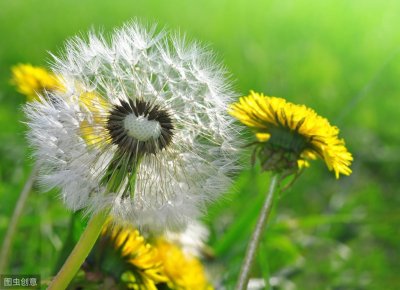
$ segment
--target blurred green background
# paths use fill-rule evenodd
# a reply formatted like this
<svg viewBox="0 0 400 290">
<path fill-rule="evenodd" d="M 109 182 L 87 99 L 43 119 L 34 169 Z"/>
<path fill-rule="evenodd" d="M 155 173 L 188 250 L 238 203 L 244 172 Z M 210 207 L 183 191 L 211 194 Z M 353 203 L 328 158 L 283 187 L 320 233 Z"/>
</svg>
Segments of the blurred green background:
<svg viewBox="0 0 400 290">
<path fill-rule="evenodd" d="M 269 277 L 274 289 L 400 289 L 400 197 L 399 193 L 400 133 L 399 103 L 400 99 L 400 39 L 399 24 L 400 2 L 396 0 L 377 1 L 373 0 L 276 0 L 268 1 L 230 0 L 184 1 L 127 0 L 99 1 L 1 0 L 0 5 L 0 162 L 0 242 L 3 237 L 19 193 L 30 171 L 32 163 L 24 136 L 25 128 L 21 106 L 25 100 L 9 83 L 11 66 L 21 62 L 45 66 L 50 59 L 48 51 L 59 53 L 65 39 L 93 28 L 109 31 L 134 17 L 186 32 L 188 36 L 209 43 L 220 59 L 232 74 L 236 89 L 241 96 L 251 89 L 307 105 L 339 127 L 349 149 L 354 155 L 353 174 L 337 181 L 321 161 L 315 161 L 292 188 L 280 196 L 258 255 L 253 277 Z M 212 205 L 206 220 L 212 231 L 210 243 L 216 253 L 216 259 L 208 265 L 221 277 L 220 283 L 230 289 L 235 281 L 249 236 L 268 185 L 268 174 L 259 175 L 257 169 L 251 169 L 246 159 L 245 169 L 232 188 L 219 203 Z M 38 273 L 44 278 L 51 275 L 66 234 L 69 216 L 55 194 L 42 194 L 37 190 L 29 196 L 14 244 L 8 272 L 21 274 Z"/>
</svg>

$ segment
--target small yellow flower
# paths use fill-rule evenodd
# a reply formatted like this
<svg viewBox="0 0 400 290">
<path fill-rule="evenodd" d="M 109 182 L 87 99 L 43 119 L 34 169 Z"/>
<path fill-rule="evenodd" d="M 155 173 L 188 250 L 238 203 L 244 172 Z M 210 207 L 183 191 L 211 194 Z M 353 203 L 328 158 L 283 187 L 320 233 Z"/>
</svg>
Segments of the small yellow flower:
<svg viewBox="0 0 400 290">
<path fill-rule="evenodd" d="M 181 247 L 161 236 L 151 238 L 151 243 L 147 242 L 137 229 L 131 226 L 116 226 L 110 218 L 103 229 L 99 239 L 82 267 L 84 274 L 76 277 L 72 284 L 78 288 L 90 285 L 95 289 L 124 289 L 147 290 L 167 289 L 174 290 L 214 290 L 207 279 L 203 266 L 198 258 L 184 252 Z M 120 288 L 115 288 L 105 285 L 112 285 Z"/>
<path fill-rule="evenodd" d="M 134 289 L 143 290 L 147 289 L 152 290 L 157 290 L 156 284 L 163 282 L 167 282 L 167 278 L 163 273 L 163 262 L 159 257 L 158 250 L 145 241 L 144 237 L 136 229 L 127 227 L 122 228 L 118 227 L 112 228 L 108 226 L 103 231 L 102 237 L 108 237 L 113 245 L 113 249 L 116 255 L 111 255 L 108 250 L 109 258 L 113 256 L 120 260 L 120 263 L 116 263 L 108 270 L 115 275 L 117 272 L 121 272 L 120 278 L 128 289 Z"/>
<path fill-rule="evenodd" d="M 36 67 L 28 64 L 20 64 L 12 67 L 12 77 L 11 81 L 17 88 L 18 92 L 25 95 L 29 101 L 37 100 L 38 98 L 37 94 L 43 93 L 43 91 L 64 90 L 62 85 L 58 79 L 53 73 L 49 72 L 45 69 L 40 67 Z"/>
<path fill-rule="evenodd" d="M 239 101 L 231 105 L 230 110 L 230 114 L 235 117 L 242 123 L 254 130 L 258 145 L 256 148 L 264 170 L 284 171 L 285 170 L 297 170 L 303 167 L 308 167 L 309 165 L 307 160 L 312 159 L 320 158 L 324 160 L 329 170 L 334 171 L 336 178 L 339 178 L 339 174 L 350 175 L 352 171 L 349 167 L 353 159 L 352 155 L 346 149 L 344 140 L 338 138 L 339 130 L 337 127 L 330 125 L 329 121 L 315 113 L 313 110 L 303 105 L 298 105 L 288 102 L 281 98 L 265 96 L 261 94 L 251 91 L 249 96 L 241 97 Z"/>
<path fill-rule="evenodd" d="M 212 290 L 213 288 L 208 282 L 204 269 L 200 261 L 196 257 L 186 254 L 176 245 L 161 238 L 156 241 L 155 247 L 158 249 L 159 259 L 163 261 L 165 275 L 169 278 L 169 282 L 167 284 L 170 289 L 183 290 Z"/>
<path fill-rule="evenodd" d="M 96 147 L 110 143 L 110 138 L 112 137 L 105 138 L 102 136 L 108 136 L 107 130 L 105 129 L 103 125 L 106 121 L 106 117 L 100 111 L 109 108 L 109 106 L 105 100 L 97 93 L 93 91 L 94 92 L 84 92 L 79 95 L 80 105 L 81 109 L 89 112 L 92 114 L 92 118 L 89 121 L 87 118 L 83 119 L 80 123 L 80 128 L 82 137 L 85 141 L 87 145 Z"/>
</svg>

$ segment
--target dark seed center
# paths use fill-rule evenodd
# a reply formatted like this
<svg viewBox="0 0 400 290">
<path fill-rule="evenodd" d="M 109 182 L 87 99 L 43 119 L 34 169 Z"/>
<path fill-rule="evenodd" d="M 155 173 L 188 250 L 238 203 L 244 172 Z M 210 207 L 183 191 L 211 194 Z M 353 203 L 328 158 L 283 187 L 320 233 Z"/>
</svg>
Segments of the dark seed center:
<svg viewBox="0 0 400 290">
<path fill-rule="evenodd" d="M 146 154 L 155 154 L 169 145 L 172 140 L 174 127 L 171 115 L 167 110 L 159 108 L 160 106 L 141 100 L 130 100 L 128 101 L 121 101 L 119 105 L 115 105 L 111 110 L 108 118 L 106 127 L 112 139 L 112 143 L 118 146 L 122 153 L 132 154 L 142 156 Z"/>
</svg>

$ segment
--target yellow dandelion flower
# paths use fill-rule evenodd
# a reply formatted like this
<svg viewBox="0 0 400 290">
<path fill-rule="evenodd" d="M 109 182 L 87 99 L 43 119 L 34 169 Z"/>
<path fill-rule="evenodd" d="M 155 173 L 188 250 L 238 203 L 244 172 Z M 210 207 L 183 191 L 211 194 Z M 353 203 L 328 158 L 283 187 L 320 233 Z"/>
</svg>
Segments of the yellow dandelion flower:
<svg viewBox="0 0 400 290">
<path fill-rule="evenodd" d="M 94 92 L 82 92 L 79 96 L 79 103 L 82 110 L 88 112 L 94 116 L 91 119 L 85 118 L 80 122 L 80 129 L 82 137 L 88 145 L 93 146 L 99 146 L 103 143 L 105 144 L 109 144 L 111 140 L 103 138 L 103 136 L 107 136 L 107 132 L 103 125 L 104 123 L 104 116 L 101 115 L 101 110 L 108 109 L 109 107 L 108 103 L 97 93 L 93 91 Z"/>
<path fill-rule="evenodd" d="M 18 92 L 26 96 L 29 101 L 37 100 L 38 98 L 37 94 L 44 92 L 42 91 L 64 90 L 62 85 L 56 76 L 52 73 L 43 68 L 30 65 L 31 64 L 20 64 L 12 67 L 12 77 L 11 81 L 17 88 Z"/>
<path fill-rule="evenodd" d="M 146 242 L 143 236 L 136 229 L 128 227 L 116 227 L 106 226 L 102 234 L 102 239 L 106 241 L 104 244 L 108 244 L 107 239 L 112 245 L 111 249 L 107 250 L 104 256 L 103 270 L 112 273 L 114 277 L 121 280 L 124 285 L 129 289 L 146 290 L 144 289 L 157 290 L 156 284 L 163 282 L 167 282 L 167 278 L 163 273 L 163 261 L 161 260 L 157 249 Z"/>
<path fill-rule="evenodd" d="M 176 245 L 160 238 L 156 242 L 156 248 L 158 249 L 159 259 L 163 261 L 165 275 L 170 279 L 167 284 L 170 289 L 183 290 L 212 290 L 213 288 L 209 283 L 206 277 L 205 271 L 200 261 L 196 257 L 186 254 Z"/>
<path fill-rule="evenodd" d="M 337 127 L 330 125 L 328 120 L 320 116 L 313 110 L 303 105 L 298 105 L 288 102 L 281 98 L 265 96 L 261 94 L 251 91 L 250 95 L 241 98 L 238 102 L 231 105 L 230 110 L 230 114 L 235 117 L 242 123 L 254 130 L 258 145 L 255 151 L 260 159 L 264 170 L 272 170 L 276 171 L 293 170 L 297 171 L 300 168 L 310 166 L 306 160 L 320 158 L 324 160 L 329 170 L 334 171 L 337 179 L 340 174 L 350 175 L 352 171 L 349 167 L 353 159 L 352 155 L 346 149 L 344 140 L 338 138 L 339 130 Z"/>
</svg>

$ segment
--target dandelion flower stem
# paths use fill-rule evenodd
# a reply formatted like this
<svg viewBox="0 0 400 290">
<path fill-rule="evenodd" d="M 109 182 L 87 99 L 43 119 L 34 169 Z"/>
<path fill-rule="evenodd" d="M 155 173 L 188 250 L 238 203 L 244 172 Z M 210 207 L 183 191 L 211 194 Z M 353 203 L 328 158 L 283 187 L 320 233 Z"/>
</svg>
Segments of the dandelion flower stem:
<svg viewBox="0 0 400 290">
<path fill-rule="evenodd" d="M 277 185 L 278 181 L 278 174 L 274 174 L 271 179 L 270 184 L 269 190 L 260 213 L 256 226 L 250 239 L 244 260 L 242 266 L 240 274 L 236 288 L 236 290 L 246 290 L 248 284 L 250 273 L 257 250 L 259 244 L 270 213 L 272 208 L 273 200 Z"/>
<path fill-rule="evenodd" d="M 0 273 L 5 273 L 4 271 L 7 264 L 8 258 L 10 253 L 10 249 L 15 232 L 16 231 L 20 216 L 21 216 L 24 206 L 31 191 L 36 178 L 38 169 L 36 165 L 35 165 L 32 170 L 27 181 L 26 182 L 20 194 L 16 205 L 9 224 L 5 237 L 3 241 L 1 250 L 0 255 Z"/>
<path fill-rule="evenodd" d="M 53 280 L 48 289 L 51 290 L 66 289 L 73 278 L 76 274 L 86 258 L 93 247 L 101 231 L 103 226 L 107 219 L 109 211 L 109 209 L 98 212 L 92 217 L 88 224 L 86 228 L 75 247 L 57 275 Z"/>
</svg>

